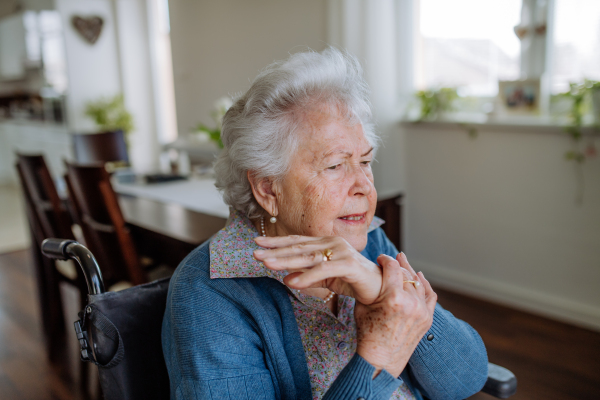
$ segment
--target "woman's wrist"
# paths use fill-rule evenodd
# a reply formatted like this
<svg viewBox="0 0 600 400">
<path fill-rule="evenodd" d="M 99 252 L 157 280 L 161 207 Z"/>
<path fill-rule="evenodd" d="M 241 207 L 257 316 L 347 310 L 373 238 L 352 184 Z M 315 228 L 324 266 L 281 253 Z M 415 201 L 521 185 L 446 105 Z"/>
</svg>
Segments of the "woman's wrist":
<svg viewBox="0 0 600 400">
<path fill-rule="evenodd" d="M 375 368 L 373 375 L 373 379 L 383 370 L 385 370 L 393 376 L 398 377 L 406 365 L 410 356 L 404 357 L 398 354 L 394 355 L 390 354 L 389 348 L 375 343 L 370 343 L 367 341 L 363 341 L 358 343 L 356 353 L 359 355 L 366 361 Z"/>
<path fill-rule="evenodd" d="M 368 353 L 370 352 L 366 349 L 362 349 L 358 346 L 357 349 L 356 353 L 361 356 L 364 360 L 374 367 L 375 369 L 373 372 L 372 379 L 375 379 L 384 368 L 379 364 L 378 360 L 373 359 L 373 357 Z"/>
</svg>

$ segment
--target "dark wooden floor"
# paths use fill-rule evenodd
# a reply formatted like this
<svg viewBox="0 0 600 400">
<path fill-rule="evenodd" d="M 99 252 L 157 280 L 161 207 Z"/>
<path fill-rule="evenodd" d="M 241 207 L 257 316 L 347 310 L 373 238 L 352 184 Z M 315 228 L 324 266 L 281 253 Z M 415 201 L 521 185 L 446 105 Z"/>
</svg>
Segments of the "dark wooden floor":
<svg viewBox="0 0 600 400">
<path fill-rule="evenodd" d="M 70 365 L 52 366 L 48 363 L 41 333 L 39 311 L 29 253 L 24 251 L 0 255 L 0 399 L 34 399 L 38 400 L 55 399 L 65 400 L 76 399 L 73 394 L 75 385 L 71 381 Z"/>
<path fill-rule="evenodd" d="M 576 327 L 498 305 L 446 291 L 436 289 L 439 303 L 452 312 L 457 317 L 469 322 L 479 333 L 485 342 L 488 353 L 489 361 L 508 368 L 517 376 L 518 384 L 517 394 L 510 399 L 526 399 L 563 400 L 572 399 L 585 400 L 600 399 L 600 333 Z M 491 399 L 488 395 L 478 394 L 471 399 Z"/>
<path fill-rule="evenodd" d="M 493 304 L 438 289 L 439 302 L 458 317 L 467 321 L 481 334 L 487 347 L 490 361 L 508 368 L 517 375 L 519 388 L 513 399 L 579 400 L 600 398 L 600 333 L 590 331 Z M 37 300 L 35 296 L 29 253 L 22 251 L 0 255 L 0 399 L 63 400 L 80 400 L 77 390 L 77 344 L 73 336 L 69 356 L 61 366 L 52 366 L 47 362 L 40 332 Z M 68 321 L 75 320 L 76 309 L 66 309 Z M 491 399 L 488 395 L 478 394 L 471 399 Z M 71 296 L 76 302 L 76 293 L 65 293 L 67 297 Z"/>
</svg>

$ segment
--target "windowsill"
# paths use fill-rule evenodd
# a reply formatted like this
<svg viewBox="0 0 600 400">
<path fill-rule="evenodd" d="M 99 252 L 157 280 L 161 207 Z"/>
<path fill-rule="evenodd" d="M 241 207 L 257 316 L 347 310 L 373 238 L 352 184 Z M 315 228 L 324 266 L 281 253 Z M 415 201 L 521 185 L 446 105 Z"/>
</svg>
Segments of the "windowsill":
<svg viewBox="0 0 600 400">
<path fill-rule="evenodd" d="M 400 122 L 402 127 L 406 128 L 429 129 L 465 129 L 474 128 L 479 131 L 504 131 L 538 133 L 553 133 L 564 134 L 565 130 L 569 123 L 567 119 L 560 119 L 542 116 L 516 116 L 490 117 L 484 114 L 455 113 L 436 120 L 420 121 L 409 120 L 405 119 Z M 588 136 L 595 136 L 600 135 L 600 130 L 591 125 L 586 125 L 582 127 L 582 134 Z"/>
</svg>

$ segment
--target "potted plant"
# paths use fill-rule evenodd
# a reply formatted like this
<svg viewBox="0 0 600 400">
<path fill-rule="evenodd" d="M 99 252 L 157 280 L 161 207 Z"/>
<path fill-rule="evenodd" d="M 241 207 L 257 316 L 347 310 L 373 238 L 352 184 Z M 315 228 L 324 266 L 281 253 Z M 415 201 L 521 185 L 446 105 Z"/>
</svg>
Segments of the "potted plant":
<svg viewBox="0 0 600 400">
<path fill-rule="evenodd" d="M 437 90 L 423 90 L 419 91 L 415 94 L 420 103 L 420 114 L 418 121 L 443 119 L 447 113 L 454 109 L 453 104 L 458 97 L 457 92 L 455 88 L 441 88 Z"/>
<path fill-rule="evenodd" d="M 130 146 L 128 134 L 134 129 L 133 115 L 125 108 L 124 99 L 122 94 L 117 95 L 109 98 L 101 98 L 97 100 L 88 102 L 85 107 L 85 115 L 93 120 L 96 125 L 99 132 L 111 132 L 122 131 L 124 135 L 125 145 L 129 148 Z M 105 163 L 106 170 L 111 173 L 123 168 L 127 168 L 129 164 L 123 161 L 115 161 Z M 131 176 L 121 175 L 119 179 L 123 179 L 123 182 L 131 180 Z"/>
<path fill-rule="evenodd" d="M 568 99 L 571 103 L 571 107 L 569 113 L 570 124 L 565 128 L 573 142 L 573 149 L 565 153 L 565 158 L 582 164 L 586 158 L 591 158 L 596 156 L 596 148 L 591 140 L 583 150 L 580 146 L 583 136 L 584 117 L 591 108 L 596 127 L 600 124 L 600 82 L 587 80 L 582 83 L 570 83 L 570 90 L 558 96 Z"/>
<path fill-rule="evenodd" d="M 205 134 L 212 141 L 221 149 L 223 148 L 223 144 L 221 138 L 222 121 L 224 116 L 227 111 L 233 104 L 231 98 L 227 97 L 222 97 L 215 102 L 213 110 L 211 112 L 211 116 L 215 124 L 215 128 L 210 128 L 202 123 L 198 124 L 195 130 L 198 133 Z"/>
<path fill-rule="evenodd" d="M 87 103 L 85 109 L 85 115 L 91 118 L 95 123 L 100 131 L 113 131 L 122 130 L 127 139 L 127 134 L 131 132 L 134 128 L 133 115 L 125 108 L 124 99 L 122 93 L 110 98 L 103 98 L 93 101 Z"/>
</svg>

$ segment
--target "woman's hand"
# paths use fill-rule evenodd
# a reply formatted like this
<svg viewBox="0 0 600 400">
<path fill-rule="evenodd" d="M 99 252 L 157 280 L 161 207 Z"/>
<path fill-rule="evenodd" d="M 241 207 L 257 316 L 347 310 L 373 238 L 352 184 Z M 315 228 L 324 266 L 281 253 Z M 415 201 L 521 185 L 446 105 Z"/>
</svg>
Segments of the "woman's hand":
<svg viewBox="0 0 600 400">
<path fill-rule="evenodd" d="M 357 326 L 357 353 L 372 365 L 376 367 L 376 375 L 384 368 L 394 377 L 398 377 L 405 367 L 419 342 L 430 327 L 433 321 L 433 314 L 437 300 L 437 296 L 421 272 L 416 274 L 408 262 L 404 254 L 400 253 L 395 259 L 385 255 L 379 256 L 377 260 L 383 271 L 383 283 L 380 296 L 372 303 L 368 305 L 357 302 L 355 308 L 355 318 Z M 402 281 L 415 281 L 421 283 L 417 286 Z"/>
<path fill-rule="evenodd" d="M 363 304 L 370 304 L 380 297 L 382 285 L 382 273 L 379 267 L 364 257 L 345 240 L 340 237 L 311 237 L 301 236 L 267 237 L 260 236 L 254 239 L 258 245 L 267 248 L 254 251 L 255 258 L 263 262 L 268 269 L 275 270 L 286 270 L 291 273 L 283 279 L 285 284 L 294 289 L 325 287 L 336 293 L 353 297 Z M 324 253 L 327 249 L 331 250 L 330 260 L 324 262 Z"/>
</svg>

